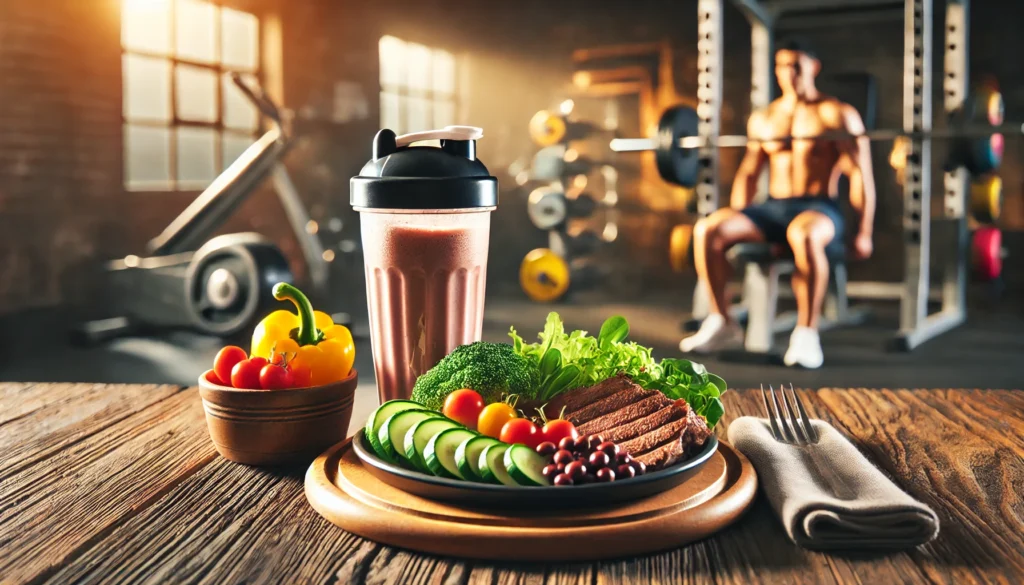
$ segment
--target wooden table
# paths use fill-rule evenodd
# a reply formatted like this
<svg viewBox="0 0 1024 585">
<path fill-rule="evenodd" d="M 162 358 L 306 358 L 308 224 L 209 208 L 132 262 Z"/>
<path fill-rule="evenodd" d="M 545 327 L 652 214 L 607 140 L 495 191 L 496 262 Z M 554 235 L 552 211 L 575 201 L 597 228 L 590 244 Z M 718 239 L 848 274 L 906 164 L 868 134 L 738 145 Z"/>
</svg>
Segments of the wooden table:
<svg viewBox="0 0 1024 585">
<path fill-rule="evenodd" d="M 711 539 L 658 555 L 588 564 L 548 565 L 501 565 L 431 557 L 385 547 L 346 533 L 318 517 L 303 496 L 303 468 L 271 472 L 233 464 L 218 457 L 209 443 L 197 390 L 170 386 L 0 384 L 0 583 L 138 582 L 279 583 L 519 583 L 806 582 L 811 583 L 1024 582 L 1024 391 L 941 390 L 885 391 L 827 389 L 802 392 L 812 414 L 826 419 L 857 440 L 869 457 L 914 495 L 936 508 L 942 520 L 941 536 L 930 545 L 905 553 L 883 555 L 813 553 L 793 547 L 762 497 L 741 521 Z M 726 395 L 727 417 L 761 413 L 759 393 L 732 391 Z"/>
</svg>

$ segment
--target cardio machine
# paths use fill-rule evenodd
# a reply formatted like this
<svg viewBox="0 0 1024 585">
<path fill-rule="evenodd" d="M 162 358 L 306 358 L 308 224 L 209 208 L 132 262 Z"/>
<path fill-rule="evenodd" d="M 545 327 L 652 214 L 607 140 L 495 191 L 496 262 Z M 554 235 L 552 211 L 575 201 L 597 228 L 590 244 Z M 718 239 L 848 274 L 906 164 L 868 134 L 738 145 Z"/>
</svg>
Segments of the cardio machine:
<svg viewBox="0 0 1024 585">
<path fill-rule="evenodd" d="M 121 315 L 81 324 L 72 337 L 81 343 L 95 343 L 126 335 L 182 328 L 213 336 L 229 337 L 251 326 L 273 301 L 271 290 L 275 282 L 292 282 L 294 277 L 286 258 L 277 246 L 259 233 L 247 232 L 210 237 L 269 174 L 308 267 L 310 294 L 323 298 L 328 280 L 328 269 L 323 260 L 323 247 L 317 236 L 306 232 L 309 216 L 281 160 L 290 148 L 291 137 L 279 107 L 258 87 L 251 87 L 237 74 L 232 74 L 232 81 L 266 118 L 269 128 L 207 187 L 198 197 L 157 236 L 148 242 L 145 256 L 132 255 L 106 263 L 103 283 Z"/>
</svg>

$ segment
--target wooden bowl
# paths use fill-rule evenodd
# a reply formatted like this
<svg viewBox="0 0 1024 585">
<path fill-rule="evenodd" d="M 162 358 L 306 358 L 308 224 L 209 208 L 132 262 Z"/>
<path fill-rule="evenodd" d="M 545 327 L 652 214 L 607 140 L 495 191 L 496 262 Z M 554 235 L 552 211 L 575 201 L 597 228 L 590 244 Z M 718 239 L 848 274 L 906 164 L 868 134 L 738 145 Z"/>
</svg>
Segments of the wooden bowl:
<svg viewBox="0 0 1024 585">
<path fill-rule="evenodd" d="M 277 390 L 253 390 L 237 389 L 211 383 L 206 378 L 207 371 L 199 379 L 200 395 L 203 401 L 208 429 L 216 450 L 227 459 L 248 465 L 269 466 L 292 464 L 308 465 L 313 459 L 327 448 L 345 439 L 352 414 L 354 395 L 357 384 L 357 373 L 354 368 L 347 378 L 333 383 L 309 388 Z"/>
</svg>

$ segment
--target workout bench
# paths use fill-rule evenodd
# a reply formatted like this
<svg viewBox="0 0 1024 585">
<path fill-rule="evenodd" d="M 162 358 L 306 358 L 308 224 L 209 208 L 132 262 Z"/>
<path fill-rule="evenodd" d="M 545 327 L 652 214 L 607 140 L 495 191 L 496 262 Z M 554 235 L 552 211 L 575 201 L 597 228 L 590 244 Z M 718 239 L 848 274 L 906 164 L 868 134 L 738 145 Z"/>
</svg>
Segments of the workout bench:
<svg viewBox="0 0 1024 585">
<path fill-rule="evenodd" d="M 777 303 L 779 296 L 781 276 L 792 274 L 795 268 L 791 251 L 786 246 L 779 247 L 764 243 L 744 243 L 733 246 L 728 253 L 729 261 L 737 267 L 745 267 L 743 287 L 743 302 L 747 320 L 744 347 L 746 351 L 753 353 L 767 353 L 771 351 L 774 335 L 788 331 L 795 327 L 798 318 L 795 311 L 777 314 Z M 863 323 L 869 315 L 868 307 L 850 307 L 846 293 L 847 275 L 844 248 L 829 254 L 830 275 L 827 292 L 819 325 L 819 332 L 839 326 L 857 325 Z"/>
</svg>

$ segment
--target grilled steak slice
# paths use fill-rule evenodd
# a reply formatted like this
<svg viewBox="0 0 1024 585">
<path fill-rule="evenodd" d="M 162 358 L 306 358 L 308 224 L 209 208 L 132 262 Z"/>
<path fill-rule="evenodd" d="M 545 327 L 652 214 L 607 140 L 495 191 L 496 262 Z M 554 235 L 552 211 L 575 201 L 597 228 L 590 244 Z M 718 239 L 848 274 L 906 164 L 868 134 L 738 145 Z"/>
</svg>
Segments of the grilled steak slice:
<svg viewBox="0 0 1024 585">
<path fill-rule="evenodd" d="M 616 411 L 596 418 L 579 426 L 577 430 L 582 434 L 597 434 L 627 424 L 651 414 L 672 404 L 672 400 L 659 393 Z"/>
<path fill-rule="evenodd" d="M 636 456 L 655 449 L 667 442 L 674 440 L 678 441 L 687 429 L 690 422 L 685 416 L 681 417 L 630 440 L 619 443 L 621 448 L 630 454 Z"/>
<path fill-rule="evenodd" d="M 602 436 L 607 440 L 619 443 L 641 436 L 685 416 L 684 412 L 670 403 L 669 405 L 651 414 L 625 425 L 613 427 L 602 432 Z"/>
<path fill-rule="evenodd" d="M 620 446 L 651 469 L 659 469 L 677 462 L 705 444 L 711 433 L 702 417 L 696 414 L 684 401 L 680 400 L 671 407 L 686 415 L 680 419 L 626 443 Z M 659 444 L 658 439 L 667 439 L 665 442 Z"/>
<path fill-rule="evenodd" d="M 619 410 L 629 405 L 661 393 L 654 390 L 645 390 L 636 386 L 613 394 L 603 399 L 588 405 L 572 413 L 566 413 L 565 417 L 578 427 L 596 418 Z"/>
<path fill-rule="evenodd" d="M 566 414 L 577 411 L 594 402 L 598 401 L 621 391 L 632 388 L 640 389 L 626 374 L 619 374 L 589 387 L 574 389 L 563 393 L 555 397 L 544 406 L 545 414 L 550 418 L 557 418 L 561 413 L 564 407 Z"/>
</svg>

